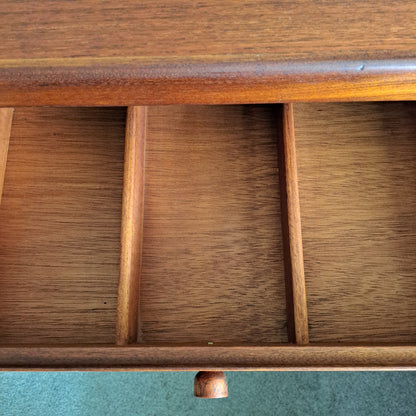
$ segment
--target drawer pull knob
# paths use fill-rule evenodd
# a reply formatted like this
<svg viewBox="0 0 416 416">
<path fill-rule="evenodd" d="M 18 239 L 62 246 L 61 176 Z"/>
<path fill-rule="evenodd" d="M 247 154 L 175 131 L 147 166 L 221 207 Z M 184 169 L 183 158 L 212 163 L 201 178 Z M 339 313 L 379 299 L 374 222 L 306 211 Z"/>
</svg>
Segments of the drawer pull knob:
<svg viewBox="0 0 416 416">
<path fill-rule="evenodd" d="M 221 398 L 228 397 L 228 390 L 227 381 L 225 375 L 222 371 L 199 371 L 195 377 L 194 384 L 194 395 L 195 397 L 211 399 L 216 398 Z"/>
</svg>

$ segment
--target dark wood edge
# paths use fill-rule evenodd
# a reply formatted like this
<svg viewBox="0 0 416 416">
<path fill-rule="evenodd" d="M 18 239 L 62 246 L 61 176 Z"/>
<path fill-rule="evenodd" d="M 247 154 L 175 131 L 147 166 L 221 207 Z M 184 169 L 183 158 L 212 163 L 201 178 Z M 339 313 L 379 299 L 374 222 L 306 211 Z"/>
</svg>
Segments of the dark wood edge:
<svg viewBox="0 0 416 416">
<path fill-rule="evenodd" d="M 163 104 L 219 104 L 336 101 L 416 100 L 416 59 L 301 62 L 282 62 L 272 55 L 244 56 L 182 57 L 169 60 L 154 58 L 91 58 L 16 60 L 0 60 L 0 106 L 36 106 L 40 105 L 87 106 L 114 105 L 119 106 Z"/>
<path fill-rule="evenodd" d="M 0 370 L 133 370 L 137 371 L 156 370 L 254 370 L 352 370 L 363 369 L 396 370 L 401 369 L 416 370 L 416 346 L 302 346 L 287 345 L 283 346 L 255 347 L 236 346 L 232 347 L 200 346 L 128 346 L 124 347 L 106 346 L 62 347 L 0 347 Z"/>
<path fill-rule="evenodd" d="M 143 229 L 144 195 L 145 155 L 146 131 L 146 107 L 138 107 L 134 106 L 127 109 L 125 148 L 122 213 L 121 226 L 121 248 L 117 311 L 116 336 L 116 345 L 124 345 L 138 342 L 140 283 Z"/>
</svg>

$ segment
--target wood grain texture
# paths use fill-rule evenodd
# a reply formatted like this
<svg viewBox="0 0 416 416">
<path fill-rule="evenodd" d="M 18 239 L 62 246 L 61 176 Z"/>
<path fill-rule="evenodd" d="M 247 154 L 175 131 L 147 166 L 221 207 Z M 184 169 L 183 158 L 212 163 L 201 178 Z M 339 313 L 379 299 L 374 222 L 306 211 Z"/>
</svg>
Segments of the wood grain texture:
<svg viewBox="0 0 416 416">
<path fill-rule="evenodd" d="M 0 206 L 1 202 L 3 190 L 4 180 L 6 168 L 8 151 L 12 122 L 14 108 L 0 108 Z"/>
<path fill-rule="evenodd" d="M 414 23 L 416 4 L 411 0 L 371 0 L 364 2 L 356 0 L 330 2 L 323 0 L 253 0 L 213 2 L 209 0 L 127 1 L 94 0 L 39 2 L 34 0 L 22 2 L 1 0 L 0 12 L 0 105 L 141 105 L 161 103 L 216 103 L 281 102 L 298 100 L 403 99 L 416 98 Z"/>
<path fill-rule="evenodd" d="M 303 256 L 301 222 L 298 187 L 296 153 L 293 112 L 293 108 L 292 104 L 286 104 L 281 107 L 281 122 L 279 126 L 282 130 L 279 146 L 280 160 L 279 170 L 281 178 L 281 199 L 285 205 L 282 209 L 283 216 L 282 217 L 283 240 L 286 247 L 285 252 L 285 272 L 286 276 L 287 296 L 292 296 L 291 300 L 288 304 L 288 308 L 293 308 L 293 311 L 288 316 L 293 319 L 293 328 L 289 332 L 289 338 L 294 335 L 295 340 L 297 344 L 306 344 L 309 342 L 308 329 L 308 317 L 306 297 Z"/>
<path fill-rule="evenodd" d="M 253 346 L 229 347 L 221 346 L 152 346 L 99 347 L 95 346 L 61 347 L 0 347 L 0 370 L 105 370 L 138 371 L 155 370 L 198 371 L 247 370 L 266 371 L 351 370 L 416 370 L 416 346 L 275 346 L 271 347 Z"/>
<path fill-rule="evenodd" d="M 2 57 L 12 59 L 138 56 L 167 57 L 207 54 L 211 55 L 279 53 L 282 60 L 294 59 L 353 59 L 358 56 L 366 59 L 385 58 L 415 57 L 414 30 L 414 16 L 416 5 L 410 0 L 401 0 L 393 2 L 372 0 L 364 2 L 356 0 L 329 2 L 322 0 L 295 1 L 247 0 L 240 1 L 226 0 L 221 2 L 182 0 L 161 1 L 143 0 L 113 2 L 109 0 L 80 0 L 74 3 L 63 0 L 44 2 L 31 1 L 19 2 L 1 0 L 1 23 L 0 35 L 3 40 L 0 51 Z"/>
<path fill-rule="evenodd" d="M 176 107 L 148 107 L 143 253 L 141 281 L 140 328 L 139 340 L 144 343 L 226 342 L 230 343 L 287 342 L 283 260 L 280 214 L 274 107 L 260 106 L 226 106 Z"/>
<path fill-rule="evenodd" d="M 120 269 L 117 312 L 116 343 L 122 345 L 137 342 L 138 326 L 139 298 L 143 228 L 145 156 L 146 128 L 146 107 L 129 107 L 127 112 L 124 167 L 122 214 L 121 231 L 121 246 Z"/>
<path fill-rule="evenodd" d="M 125 116 L 125 109 L 45 108 L 15 109 L 2 204 L 0 208 L 0 281 L 1 292 L 0 315 L 0 344 L 47 343 L 114 343 L 120 240 L 120 228 Z"/>
<path fill-rule="evenodd" d="M 393 103 L 357 104 L 319 104 L 294 106 L 295 129 L 298 157 L 298 172 L 303 234 L 305 270 L 311 342 L 335 341 L 340 342 L 416 342 L 416 144 L 415 140 L 416 122 L 416 107 L 414 103 Z"/>
<path fill-rule="evenodd" d="M 296 343 L 295 321 L 294 314 L 293 284 L 292 275 L 292 267 L 290 249 L 289 227 L 288 218 L 288 202 L 286 189 L 287 187 L 285 169 L 285 145 L 283 135 L 283 105 L 275 105 L 276 125 L 276 131 L 278 146 L 278 156 L 279 178 L 280 194 L 281 216 L 282 237 L 283 249 L 285 280 L 285 290 L 287 318 L 288 342 L 291 343 Z"/>
</svg>

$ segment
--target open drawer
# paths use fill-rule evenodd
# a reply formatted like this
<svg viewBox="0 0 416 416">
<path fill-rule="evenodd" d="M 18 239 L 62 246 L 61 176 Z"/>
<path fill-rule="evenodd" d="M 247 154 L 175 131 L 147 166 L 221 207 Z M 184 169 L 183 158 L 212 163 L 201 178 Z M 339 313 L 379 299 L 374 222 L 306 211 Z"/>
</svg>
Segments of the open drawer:
<svg viewBox="0 0 416 416">
<path fill-rule="evenodd" d="M 36 368 L 51 369 L 257 369 L 410 368 L 416 366 L 416 218 L 414 211 L 416 200 L 416 104 L 407 102 L 377 103 L 204 106 L 176 106 L 89 108 L 15 108 L 12 124 L 10 110 L 2 110 L 2 148 L 4 183 L 0 211 L 0 367 L 6 369 Z"/>
</svg>

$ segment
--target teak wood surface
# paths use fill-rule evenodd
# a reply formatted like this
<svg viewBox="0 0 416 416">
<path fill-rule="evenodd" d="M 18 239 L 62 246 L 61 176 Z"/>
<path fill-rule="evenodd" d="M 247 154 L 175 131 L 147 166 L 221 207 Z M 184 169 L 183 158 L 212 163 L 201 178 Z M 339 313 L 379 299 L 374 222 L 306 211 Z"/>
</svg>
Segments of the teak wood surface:
<svg viewBox="0 0 416 416">
<path fill-rule="evenodd" d="M 416 346 L 341 346 L 337 345 L 305 346 L 193 346 L 170 346 L 150 345 L 148 346 L 131 346 L 117 347 L 113 346 L 39 347 L 0 347 L 0 370 L 18 370 L 24 368 L 30 370 L 111 370 L 133 371 L 176 370 L 186 371 L 211 370 L 252 370 L 259 371 L 329 370 L 415 370 Z"/>
<path fill-rule="evenodd" d="M 416 104 L 410 103 L 378 103 L 294 104 L 294 113 L 305 271 L 311 342 L 416 342 L 416 336 L 416 145 Z"/>
<path fill-rule="evenodd" d="M 142 253 L 144 206 L 144 189 L 146 130 L 146 107 L 130 107 L 127 111 L 124 166 L 123 192 L 121 234 L 121 248 L 116 333 L 116 342 L 119 346 L 137 342 L 139 321 L 138 317 L 139 309 L 139 300 Z"/>
<path fill-rule="evenodd" d="M 415 103 L 322 103 L 328 101 L 416 100 L 415 2 L 410 0 L 329 2 L 324 0 L 127 1 L 91 0 L 49 2 L 0 0 L 0 137 L 0 369 L 187 370 L 416 369 L 416 262 Z M 87 108 L 113 105 L 127 108 Z M 213 104 L 246 104 L 219 107 Z"/>
<path fill-rule="evenodd" d="M 250 343 L 287 343 L 286 310 L 283 261 L 283 245 L 280 222 L 279 184 L 277 162 L 277 139 L 273 108 L 268 106 L 162 106 L 148 108 L 142 269 L 141 274 L 140 328 L 139 339 L 141 343 L 165 342 L 174 344 L 190 342 L 243 344 Z"/>
<path fill-rule="evenodd" d="M 22 2 L 0 0 L 0 106 L 37 105 L 114 105 L 254 103 L 300 101 L 383 100 L 416 99 L 416 51 L 414 38 L 416 5 L 413 0 L 388 1 L 384 0 L 330 2 L 323 0 L 293 1 L 255 0 L 195 1 L 191 0 L 137 1 L 81 0 L 74 3 L 63 0 L 45 3 L 34 0 Z"/>
<path fill-rule="evenodd" d="M 0 205 L 1 203 L 5 174 L 7 159 L 9 143 L 10 138 L 12 121 L 13 113 L 13 109 L 9 108 L 2 108 L 0 111 Z"/>
<path fill-rule="evenodd" d="M 114 343 L 120 249 L 120 231 L 125 115 L 125 109 L 43 108 L 18 108 L 14 112 L 3 193 L 0 209 L 0 344 Z"/>
<path fill-rule="evenodd" d="M 126 110 L 118 108 L 16 108 L 11 134 L 3 199 L 0 209 L 0 276 L 2 289 L 0 367 L 4 369 L 129 369 L 133 370 L 316 369 L 413 369 L 416 364 L 416 346 L 403 343 L 414 342 L 414 209 L 414 103 L 353 103 L 345 104 L 297 104 L 293 106 L 168 106 L 147 108 L 146 147 L 144 151 L 144 108 Z M 140 290 L 140 307 L 136 307 L 139 296 L 121 296 L 119 300 L 137 310 L 138 345 L 114 346 L 134 342 L 128 335 L 116 336 L 116 321 L 129 315 L 116 310 L 120 241 L 131 241 L 127 233 L 121 234 L 122 200 L 123 159 L 138 163 L 134 176 L 124 178 L 124 193 L 135 179 L 143 180 L 143 241 L 136 239 L 130 248 L 136 257 L 143 242 Z M 296 208 L 296 198 L 289 197 L 287 181 L 298 182 L 305 271 L 306 291 L 292 290 L 293 303 L 286 301 L 285 283 L 300 276 L 284 266 L 284 252 L 294 234 L 293 229 L 285 235 L 283 226 L 300 223 L 289 219 L 290 206 Z M 305 343 L 305 338 L 291 339 L 290 327 L 306 335 L 305 322 L 309 324 L 310 346 L 289 346 L 287 342 Z M 294 318 L 296 304 L 304 313 L 302 320 Z M 123 147 L 125 134 L 137 148 Z M 127 266 L 125 277 L 138 279 L 137 271 L 130 274 Z M 130 211 L 139 219 L 142 209 Z M 355 341 L 373 345 L 354 346 Z M 326 341 L 345 344 L 322 345 Z M 301 300 L 306 292 L 307 306 Z"/>
<path fill-rule="evenodd" d="M 288 340 L 301 345 L 309 343 L 308 327 L 308 319 L 305 284 L 300 211 L 297 173 L 296 150 L 293 111 L 293 104 L 286 104 L 277 110 L 278 128 L 282 131 L 278 134 L 279 146 L 279 168 L 281 179 L 282 219 L 282 232 L 284 243 L 286 247 L 284 258 L 287 290 L 285 296 L 290 296 L 291 300 L 287 301 L 288 315 L 288 320 L 293 319 L 293 329 L 288 325 L 289 337 L 293 331 L 293 339 Z"/>
</svg>

